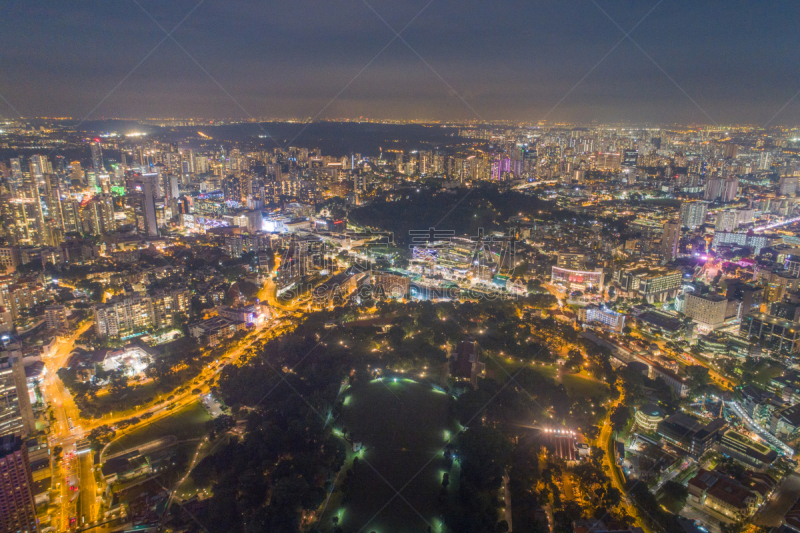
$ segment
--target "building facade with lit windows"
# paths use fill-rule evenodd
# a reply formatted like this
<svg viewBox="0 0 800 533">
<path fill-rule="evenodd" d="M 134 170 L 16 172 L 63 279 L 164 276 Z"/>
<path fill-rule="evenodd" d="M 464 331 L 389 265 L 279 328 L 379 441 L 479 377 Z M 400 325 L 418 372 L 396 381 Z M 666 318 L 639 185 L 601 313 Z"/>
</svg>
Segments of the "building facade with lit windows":
<svg viewBox="0 0 800 533">
<path fill-rule="evenodd" d="M 18 533 L 30 533 L 38 531 L 35 504 L 33 496 L 33 478 L 29 460 L 27 447 L 19 436 L 8 435 L 0 439 L 0 531 Z"/>
<path fill-rule="evenodd" d="M 590 305 L 577 311 L 579 320 L 588 323 L 598 323 L 611 330 L 617 332 L 621 332 L 625 324 L 625 315 L 616 312 L 606 308 L 595 305 Z"/>
<path fill-rule="evenodd" d="M 747 472 L 740 481 L 716 471 L 707 471 L 701 467 L 693 478 L 689 480 L 687 486 L 690 499 L 695 503 L 703 506 L 723 515 L 730 520 L 738 522 L 751 516 L 767 501 L 774 491 L 778 482 L 766 473 Z"/>
<path fill-rule="evenodd" d="M 775 355 L 789 356 L 798 352 L 798 340 L 800 340 L 800 323 L 791 321 L 763 313 L 755 312 L 743 316 L 738 334 L 745 339 L 752 339 L 759 344 L 765 350 Z"/>
<path fill-rule="evenodd" d="M 649 432 L 657 432 L 658 424 L 664 420 L 664 413 L 659 407 L 654 404 L 646 404 L 637 409 L 634 418 L 637 426 L 643 430 Z"/>
<path fill-rule="evenodd" d="M 707 424 L 700 420 L 683 412 L 678 411 L 657 424 L 657 434 L 670 444 L 686 452 L 694 457 L 699 457 L 717 443 L 723 430 L 727 424 L 724 419 L 715 419 Z"/>
<path fill-rule="evenodd" d="M 95 332 L 99 337 L 118 336 L 138 330 L 149 328 L 159 329 L 173 325 L 177 316 L 182 314 L 188 316 L 191 303 L 191 292 L 186 288 L 176 288 L 172 289 L 159 289 L 148 295 L 123 296 L 115 297 L 103 304 L 94 306 Z"/>
</svg>

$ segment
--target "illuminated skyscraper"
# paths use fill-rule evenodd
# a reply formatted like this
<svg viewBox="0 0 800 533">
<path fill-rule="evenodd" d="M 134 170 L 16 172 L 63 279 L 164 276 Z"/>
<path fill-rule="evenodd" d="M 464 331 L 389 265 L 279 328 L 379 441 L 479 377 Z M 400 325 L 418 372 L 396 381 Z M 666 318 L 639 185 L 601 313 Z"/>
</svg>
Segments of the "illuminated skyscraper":
<svg viewBox="0 0 800 533">
<path fill-rule="evenodd" d="M 31 406 L 22 358 L 22 353 L 19 345 L 12 343 L 5 347 L 0 353 L 0 436 L 15 434 L 27 435 L 35 432 L 35 421 Z"/>
<path fill-rule="evenodd" d="M 156 195 L 156 184 L 158 180 L 158 173 L 151 174 L 143 174 L 139 180 L 130 180 L 127 185 L 128 192 L 135 215 L 138 230 L 145 236 L 156 237 L 159 235 L 158 224 L 155 201 Z"/>
<path fill-rule="evenodd" d="M 6 532 L 32 533 L 37 531 L 37 522 L 33 492 L 33 480 L 28 453 L 28 448 L 19 436 L 9 435 L 0 439 L 0 530 Z"/>
<path fill-rule="evenodd" d="M 91 153 L 93 168 L 96 173 L 106 172 L 103 163 L 102 148 L 99 139 L 95 139 L 91 144 Z"/>
</svg>

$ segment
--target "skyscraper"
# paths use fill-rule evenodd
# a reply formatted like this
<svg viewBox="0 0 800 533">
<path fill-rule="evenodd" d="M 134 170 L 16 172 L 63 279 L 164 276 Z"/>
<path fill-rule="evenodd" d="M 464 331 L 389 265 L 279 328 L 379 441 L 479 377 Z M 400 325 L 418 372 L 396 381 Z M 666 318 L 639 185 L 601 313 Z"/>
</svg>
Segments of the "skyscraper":
<svg viewBox="0 0 800 533">
<path fill-rule="evenodd" d="M 667 261 L 674 260 L 677 254 L 678 245 L 681 233 L 680 230 L 681 224 L 676 221 L 669 221 L 664 224 L 661 245 L 661 256 Z"/>
<path fill-rule="evenodd" d="M 722 202 L 731 202 L 735 200 L 737 196 L 739 182 L 738 178 L 732 178 L 725 181 L 721 195 Z"/>
<path fill-rule="evenodd" d="M 23 175 L 21 167 L 22 164 L 20 156 L 16 158 L 11 158 L 10 161 L 11 166 L 10 187 L 10 191 L 9 191 L 12 196 L 16 196 L 18 190 L 22 185 L 23 179 Z"/>
<path fill-rule="evenodd" d="M 37 531 L 37 523 L 33 493 L 33 478 L 29 460 L 27 447 L 19 436 L 8 435 L 0 438 L 0 531 L 18 533 L 32 533 Z"/>
<path fill-rule="evenodd" d="M 15 434 L 21 434 L 26 435 L 35 431 L 34 419 L 22 359 L 22 354 L 19 344 L 12 343 L 6 346 L 0 353 L 0 436 Z"/>
<path fill-rule="evenodd" d="M 95 139 L 91 144 L 91 153 L 93 168 L 96 173 L 106 172 L 103 163 L 102 148 L 99 139 Z"/>
<path fill-rule="evenodd" d="M 96 196 L 81 209 L 84 231 L 93 235 L 103 235 L 113 232 L 116 228 L 113 206 L 113 201 L 111 195 L 106 194 L 102 194 Z"/>
<path fill-rule="evenodd" d="M 159 234 L 155 202 L 157 185 L 159 175 L 156 173 L 151 173 L 142 175 L 140 180 L 132 180 L 128 182 L 128 189 L 134 209 L 138 229 L 143 235 L 156 238 Z"/>
<path fill-rule="evenodd" d="M 47 246 L 51 243 L 49 229 L 45 223 L 38 188 L 34 183 L 22 183 L 11 198 L 7 199 L 4 220 L 5 228 L 13 244 L 18 245 Z"/>
</svg>

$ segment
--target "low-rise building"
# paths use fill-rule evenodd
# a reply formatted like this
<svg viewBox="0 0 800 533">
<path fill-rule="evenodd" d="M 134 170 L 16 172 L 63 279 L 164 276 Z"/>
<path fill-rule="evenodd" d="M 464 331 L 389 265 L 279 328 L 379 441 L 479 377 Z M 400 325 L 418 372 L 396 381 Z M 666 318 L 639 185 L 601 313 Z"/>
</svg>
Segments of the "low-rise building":
<svg viewBox="0 0 800 533">
<path fill-rule="evenodd" d="M 720 441 L 720 450 L 727 455 L 732 457 L 745 465 L 758 469 L 764 469 L 768 467 L 777 459 L 778 455 L 776 451 L 765 445 L 753 440 L 739 432 L 729 429 L 722 437 Z"/>
<path fill-rule="evenodd" d="M 685 451 L 695 457 L 699 457 L 709 449 L 718 441 L 722 431 L 726 426 L 725 419 L 715 419 L 707 424 L 694 417 L 679 411 L 668 417 L 658 424 L 657 429 L 658 434 L 667 442 Z"/>
<path fill-rule="evenodd" d="M 680 376 L 675 372 L 655 363 L 651 362 L 649 372 L 649 378 L 654 380 L 660 378 L 670 387 L 677 396 L 682 398 L 688 396 L 690 388 L 688 380 Z"/>
<path fill-rule="evenodd" d="M 625 315 L 621 314 L 609 309 L 595 305 L 590 305 L 578 310 L 578 319 L 583 322 L 588 323 L 598 323 L 611 330 L 620 333 L 625 325 Z"/>
<path fill-rule="evenodd" d="M 767 499 L 776 485 L 775 481 L 764 474 L 758 475 L 753 473 L 745 482 L 741 482 L 717 472 L 705 470 L 701 468 L 693 478 L 689 480 L 688 485 L 689 496 L 693 502 L 706 507 L 734 521 L 739 521 L 753 515 L 756 511 Z"/>
<path fill-rule="evenodd" d="M 634 417 L 636 426 L 642 430 L 648 432 L 653 432 L 657 431 L 658 424 L 664 420 L 664 411 L 655 404 L 645 404 L 636 410 Z"/>
<path fill-rule="evenodd" d="M 221 340 L 229 338 L 240 331 L 244 331 L 246 327 L 246 323 L 242 321 L 229 319 L 221 316 L 215 317 L 200 321 L 189 325 L 189 331 L 191 336 L 206 344 L 213 346 L 217 345 Z"/>
<path fill-rule="evenodd" d="M 769 428 L 771 433 L 777 437 L 789 440 L 794 438 L 800 434 L 800 404 L 798 404 L 779 411 L 774 411 L 770 420 L 770 424 Z"/>
</svg>

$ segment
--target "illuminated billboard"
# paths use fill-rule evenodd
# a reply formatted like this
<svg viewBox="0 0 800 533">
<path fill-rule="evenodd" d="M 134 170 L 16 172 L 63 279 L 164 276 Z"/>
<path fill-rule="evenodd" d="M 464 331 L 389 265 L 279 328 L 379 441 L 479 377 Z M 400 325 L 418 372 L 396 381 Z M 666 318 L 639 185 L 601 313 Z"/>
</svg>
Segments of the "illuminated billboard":
<svg viewBox="0 0 800 533">
<path fill-rule="evenodd" d="M 570 286 L 576 286 L 587 287 L 594 286 L 599 288 L 603 286 L 603 274 L 602 270 L 594 271 L 585 271 L 573 270 L 552 266 L 551 283 L 559 283 Z"/>
</svg>

